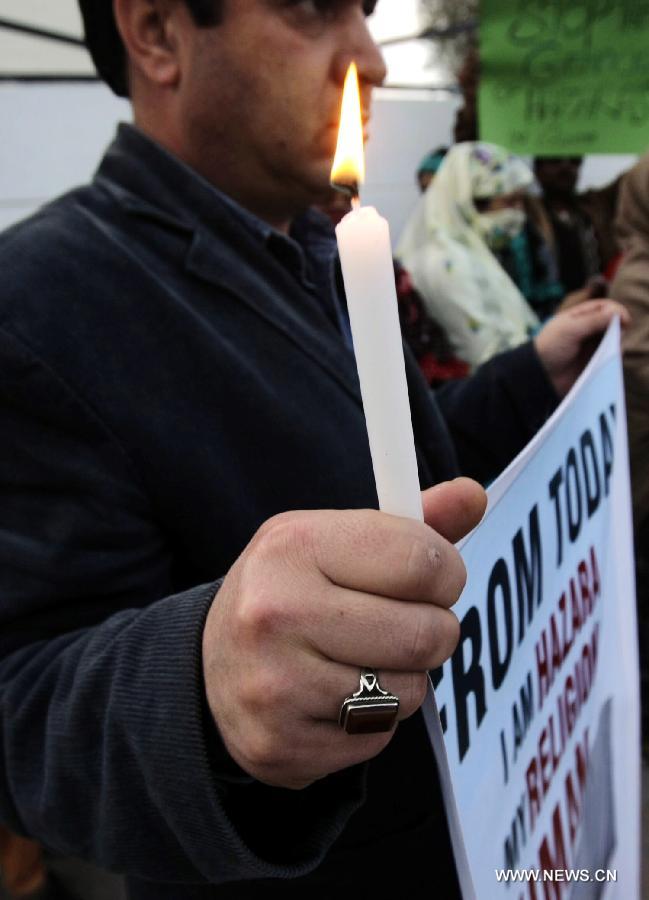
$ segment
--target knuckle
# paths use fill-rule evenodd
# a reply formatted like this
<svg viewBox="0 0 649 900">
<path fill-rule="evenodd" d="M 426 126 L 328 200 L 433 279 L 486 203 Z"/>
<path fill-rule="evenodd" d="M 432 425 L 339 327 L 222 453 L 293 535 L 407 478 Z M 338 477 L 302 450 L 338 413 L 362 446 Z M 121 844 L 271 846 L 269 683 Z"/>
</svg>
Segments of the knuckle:
<svg viewBox="0 0 649 900">
<path fill-rule="evenodd" d="M 274 559 L 278 556 L 291 558 L 313 556 L 314 536 L 314 527 L 310 516 L 297 513 L 281 513 L 264 523 L 260 528 L 257 534 L 260 545 L 260 552 L 266 554 Z"/>
<path fill-rule="evenodd" d="M 428 682 L 427 673 L 413 673 L 409 678 L 407 690 L 404 696 L 400 698 L 402 710 L 405 718 L 413 714 L 423 703 L 426 695 Z"/>
<path fill-rule="evenodd" d="M 259 580 L 247 588 L 240 599 L 235 611 L 236 633 L 242 641 L 252 640 L 256 641 L 265 636 L 274 633 L 285 619 L 286 611 L 280 598 Z"/>
<path fill-rule="evenodd" d="M 290 527 L 290 521 L 289 514 L 282 513 L 267 520 L 260 526 L 255 535 L 252 542 L 252 546 L 256 554 L 261 558 L 274 557 L 280 549 L 284 540 L 287 527 Z"/>
<path fill-rule="evenodd" d="M 448 617 L 448 635 L 447 658 L 453 654 L 458 646 L 461 634 L 461 630 L 460 621 L 454 613 L 449 612 Z"/>
<path fill-rule="evenodd" d="M 444 611 L 444 615 L 439 619 L 435 644 L 435 651 L 434 658 L 430 664 L 430 668 L 434 668 L 442 664 L 452 656 L 458 644 L 460 637 L 460 624 L 458 619 L 451 611 Z"/>
<path fill-rule="evenodd" d="M 287 686 L 285 682 L 273 668 L 264 670 L 256 669 L 241 678 L 239 689 L 240 700 L 243 708 L 247 710 L 252 714 L 260 717 L 265 710 L 271 712 L 278 709 L 282 709 L 287 702 Z"/>
<path fill-rule="evenodd" d="M 408 667 L 414 670 L 423 670 L 427 669 L 436 640 L 436 629 L 433 619 L 435 610 L 424 607 L 418 611 L 413 630 L 410 635 L 408 644 L 406 648 Z"/>
<path fill-rule="evenodd" d="M 458 551 L 454 549 L 455 554 L 451 568 L 452 574 L 452 583 L 450 593 L 453 598 L 451 605 L 453 605 L 460 597 L 466 585 L 467 579 L 467 571 L 466 566 L 461 556 Z"/>
<path fill-rule="evenodd" d="M 256 538 L 260 540 L 264 540 L 282 528 L 287 521 L 289 521 L 292 515 L 290 512 L 282 512 L 271 517 L 264 521 L 259 527 L 256 533 Z"/>
<path fill-rule="evenodd" d="M 449 546 L 448 552 L 444 553 L 444 560 L 433 590 L 435 604 L 445 609 L 449 608 L 457 602 L 461 595 L 467 581 L 467 569 L 459 552 L 455 547 Z"/>
<path fill-rule="evenodd" d="M 302 791 L 314 784 L 319 779 L 315 778 L 289 778 L 291 777 L 285 779 L 282 783 L 277 785 L 291 791 L 296 792 Z"/>
<path fill-rule="evenodd" d="M 432 541 L 416 538 L 410 543 L 406 563 L 406 573 L 413 590 L 420 596 L 430 592 L 431 584 L 443 566 L 442 554 Z"/>
<path fill-rule="evenodd" d="M 252 730 L 248 733 L 244 752 L 249 770 L 256 772 L 265 772 L 281 766 L 281 744 L 271 732 L 264 728 L 258 728 Z"/>
</svg>

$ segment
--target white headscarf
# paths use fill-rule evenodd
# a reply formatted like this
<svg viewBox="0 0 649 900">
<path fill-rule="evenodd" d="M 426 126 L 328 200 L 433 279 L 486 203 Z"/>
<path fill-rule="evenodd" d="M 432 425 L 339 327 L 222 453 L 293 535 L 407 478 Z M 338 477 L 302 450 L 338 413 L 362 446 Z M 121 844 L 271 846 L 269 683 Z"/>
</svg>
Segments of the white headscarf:
<svg viewBox="0 0 649 900">
<path fill-rule="evenodd" d="M 457 355 L 475 367 L 498 352 L 514 347 L 526 341 L 539 325 L 537 317 L 491 251 L 484 239 L 484 221 L 473 201 L 508 194 L 529 186 L 533 180 L 532 173 L 522 160 L 502 148 L 490 144 L 467 142 L 453 147 L 446 156 L 433 182 L 420 200 L 402 234 L 396 254 L 410 274 L 431 317 L 444 328 Z"/>
</svg>

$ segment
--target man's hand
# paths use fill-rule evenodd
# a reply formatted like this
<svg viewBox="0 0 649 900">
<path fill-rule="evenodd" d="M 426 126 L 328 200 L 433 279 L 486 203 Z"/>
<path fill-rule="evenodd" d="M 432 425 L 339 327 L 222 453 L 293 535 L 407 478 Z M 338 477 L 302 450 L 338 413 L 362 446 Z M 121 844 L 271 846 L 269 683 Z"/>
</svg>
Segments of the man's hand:
<svg viewBox="0 0 649 900">
<path fill-rule="evenodd" d="M 400 696 L 399 718 L 411 716 L 422 703 L 426 692 L 426 673 L 450 657 L 459 639 L 459 622 L 449 608 L 458 600 L 466 579 L 465 565 L 453 544 L 476 526 L 484 512 L 487 498 L 481 486 L 465 478 L 433 487 L 423 495 L 426 524 L 371 510 L 281 513 L 264 524 L 228 573 L 208 615 L 203 638 L 203 665 L 208 705 L 230 755 L 247 773 L 268 784 L 299 789 L 326 775 L 376 756 L 387 744 L 394 733 L 349 735 L 338 726 L 341 702 L 358 689 L 361 666 L 376 668 L 383 687 Z"/>
<path fill-rule="evenodd" d="M 626 327 L 630 322 L 630 316 L 623 306 L 612 300 L 589 300 L 557 313 L 537 335 L 534 342 L 541 361 L 552 383 L 561 398 L 566 395 L 587 363 L 599 342 L 602 334 L 616 315 L 620 316 L 622 327 Z"/>
<path fill-rule="evenodd" d="M 597 299 L 603 299 L 607 297 L 609 292 L 609 285 L 607 279 L 602 275 L 595 275 L 590 278 L 582 288 L 572 291 L 565 296 L 558 308 L 557 312 L 562 312 L 588 300 Z"/>
</svg>

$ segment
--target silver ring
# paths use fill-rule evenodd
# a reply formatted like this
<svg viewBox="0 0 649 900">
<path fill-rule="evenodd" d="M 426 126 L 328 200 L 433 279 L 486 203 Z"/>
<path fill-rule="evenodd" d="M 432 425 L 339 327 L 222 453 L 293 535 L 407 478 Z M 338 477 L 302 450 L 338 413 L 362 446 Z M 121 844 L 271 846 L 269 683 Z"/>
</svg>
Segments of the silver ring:
<svg viewBox="0 0 649 900">
<path fill-rule="evenodd" d="M 361 669 L 359 690 L 351 696 L 345 698 L 341 706 L 339 717 L 339 725 L 349 734 L 361 734 L 386 732 L 392 729 L 396 721 L 399 708 L 399 698 L 380 687 L 377 675 L 373 669 L 365 667 Z"/>
</svg>

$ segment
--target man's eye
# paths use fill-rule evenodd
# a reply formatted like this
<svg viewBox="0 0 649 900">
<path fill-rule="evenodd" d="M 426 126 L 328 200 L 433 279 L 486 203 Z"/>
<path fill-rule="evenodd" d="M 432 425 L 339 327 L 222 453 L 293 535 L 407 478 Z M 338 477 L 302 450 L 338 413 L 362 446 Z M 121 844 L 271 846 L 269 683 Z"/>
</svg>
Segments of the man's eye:
<svg viewBox="0 0 649 900">
<path fill-rule="evenodd" d="M 339 11 L 349 0 L 287 0 L 286 5 L 290 7 L 298 7 L 305 12 L 324 17 L 332 15 Z M 375 10 L 378 0 L 363 0 L 362 5 L 363 12 L 367 16 L 371 15 Z"/>
<path fill-rule="evenodd" d="M 286 0 L 286 5 L 290 7 L 299 7 L 304 11 L 323 15 L 333 11 L 340 4 L 340 0 Z"/>
</svg>

